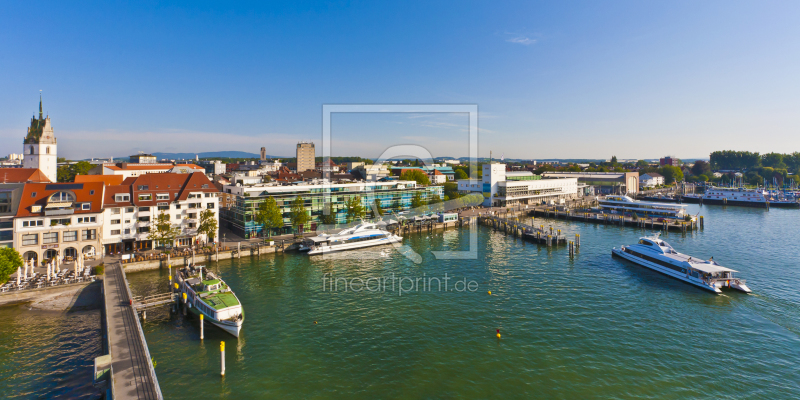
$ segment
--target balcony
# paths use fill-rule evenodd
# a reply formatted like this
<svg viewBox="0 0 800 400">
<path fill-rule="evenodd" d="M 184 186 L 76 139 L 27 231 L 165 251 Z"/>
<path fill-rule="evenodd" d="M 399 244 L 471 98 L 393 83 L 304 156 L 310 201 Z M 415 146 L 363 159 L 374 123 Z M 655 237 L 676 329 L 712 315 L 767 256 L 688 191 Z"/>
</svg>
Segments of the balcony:
<svg viewBox="0 0 800 400">
<path fill-rule="evenodd" d="M 74 209 L 70 208 L 71 209 L 45 209 L 45 216 L 64 215 L 70 215 L 74 214 Z"/>
</svg>

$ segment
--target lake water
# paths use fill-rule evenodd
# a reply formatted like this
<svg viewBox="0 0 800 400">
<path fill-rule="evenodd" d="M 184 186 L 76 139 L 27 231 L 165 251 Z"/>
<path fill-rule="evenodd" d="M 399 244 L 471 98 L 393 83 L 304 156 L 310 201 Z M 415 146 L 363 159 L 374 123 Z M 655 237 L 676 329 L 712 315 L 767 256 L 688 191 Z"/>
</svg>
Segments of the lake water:
<svg viewBox="0 0 800 400">
<path fill-rule="evenodd" d="M 144 328 L 162 390 L 167 399 L 225 398 L 242 399 L 274 397 L 363 399 L 384 398 L 667 398 L 800 398 L 800 295 L 797 291 L 799 211 L 690 205 L 689 210 L 706 216 L 705 230 L 687 234 L 671 233 L 662 236 L 681 252 L 704 258 L 711 256 L 722 265 L 738 270 L 754 293 L 750 295 L 729 291 L 717 296 L 611 256 L 611 247 L 634 243 L 648 230 L 539 219 L 536 224 L 552 225 L 571 236 L 580 232 L 583 243 L 573 260 L 569 258 L 567 248 L 550 249 L 480 227 L 477 259 L 436 260 L 430 250 L 468 249 L 469 229 L 407 235 L 404 242 L 423 257 L 419 264 L 385 247 L 355 252 L 363 258 L 325 260 L 294 254 L 280 254 L 207 264 L 232 286 L 246 308 L 246 321 L 239 340 L 206 323 L 205 340 L 199 341 L 198 319 L 161 312 L 149 312 Z M 21 368 L 13 383 L 29 377 L 55 391 L 62 385 L 33 377 L 32 368 L 46 374 L 59 369 L 58 356 L 14 350 L 36 367 L 26 367 L 21 360 L 9 366 L 8 340 L 34 340 L 36 327 L 51 324 L 30 320 L 13 330 L 1 329 L 3 344 L 3 383 L 9 385 L 7 369 Z M 422 290 L 403 293 L 393 289 L 377 290 L 375 282 L 360 291 L 329 290 L 322 278 L 418 278 L 444 278 L 446 272 L 450 285 L 464 278 L 473 290 Z M 162 293 L 168 284 L 167 270 L 128 274 L 135 294 Z M 219 341 L 226 341 L 226 377 L 219 377 Z M 26 325 L 31 333 L 18 333 Z M 494 337 L 499 328 L 503 339 Z"/>
</svg>

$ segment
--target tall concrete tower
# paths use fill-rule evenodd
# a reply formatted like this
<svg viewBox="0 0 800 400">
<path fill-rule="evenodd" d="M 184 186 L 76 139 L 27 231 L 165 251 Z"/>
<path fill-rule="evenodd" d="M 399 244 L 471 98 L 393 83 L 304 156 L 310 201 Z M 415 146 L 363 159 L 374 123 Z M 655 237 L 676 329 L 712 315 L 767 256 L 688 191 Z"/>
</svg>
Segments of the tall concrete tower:
<svg viewBox="0 0 800 400">
<path fill-rule="evenodd" d="M 265 147 L 261 147 L 260 154 L 260 161 L 266 161 L 266 149 Z"/>
<path fill-rule="evenodd" d="M 43 115 L 42 100 L 40 95 L 39 114 L 38 119 L 34 116 L 32 119 L 23 143 L 23 168 L 39 168 L 44 175 L 53 182 L 57 182 L 57 142 L 53 132 L 49 116 L 45 117 Z"/>
<path fill-rule="evenodd" d="M 297 172 L 302 172 L 308 170 L 315 170 L 315 148 L 313 142 L 305 141 L 300 141 L 297 146 L 296 156 Z"/>
</svg>

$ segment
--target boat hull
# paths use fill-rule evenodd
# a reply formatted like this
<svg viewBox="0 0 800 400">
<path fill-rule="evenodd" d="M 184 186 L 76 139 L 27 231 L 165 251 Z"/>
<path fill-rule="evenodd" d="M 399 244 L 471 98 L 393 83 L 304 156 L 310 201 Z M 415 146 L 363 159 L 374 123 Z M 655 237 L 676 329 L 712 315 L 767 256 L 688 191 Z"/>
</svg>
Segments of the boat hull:
<svg viewBox="0 0 800 400">
<path fill-rule="evenodd" d="M 228 333 L 238 338 L 243 324 L 243 320 L 237 323 L 225 321 L 219 321 L 210 316 L 206 314 L 201 312 L 198 308 L 190 305 L 190 310 L 193 314 L 197 315 L 204 314 L 204 320 L 214 325 Z"/>
<path fill-rule="evenodd" d="M 330 246 L 322 246 L 314 248 L 307 252 L 308 255 L 318 255 L 364 248 L 376 246 L 393 244 L 402 242 L 402 237 L 396 236 L 393 237 L 383 238 L 367 241 Z"/>
<path fill-rule="evenodd" d="M 704 290 L 717 294 L 721 294 L 722 292 L 718 287 L 705 284 L 701 281 L 699 282 L 685 276 L 686 275 L 640 258 L 629 254 L 620 249 L 614 248 L 612 251 L 612 255 L 622 258 L 626 260 L 647 268 L 679 280 Z"/>
<path fill-rule="evenodd" d="M 794 202 L 774 202 L 750 201 L 730 200 L 716 199 L 702 198 L 702 203 L 702 204 L 715 205 L 725 205 L 758 208 L 768 208 L 766 206 L 780 208 L 800 208 L 800 203 Z M 682 200 L 685 203 L 699 204 L 701 201 L 700 197 L 683 197 Z"/>
</svg>

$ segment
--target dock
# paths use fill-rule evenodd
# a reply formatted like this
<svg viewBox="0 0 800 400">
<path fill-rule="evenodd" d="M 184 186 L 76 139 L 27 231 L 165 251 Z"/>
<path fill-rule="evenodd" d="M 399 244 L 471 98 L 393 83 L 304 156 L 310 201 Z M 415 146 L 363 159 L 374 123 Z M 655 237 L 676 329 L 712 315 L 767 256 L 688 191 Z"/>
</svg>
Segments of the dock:
<svg viewBox="0 0 800 400">
<path fill-rule="evenodd" d="M 704 217 L 700 215 L 699 219 L 689 221 L 660 219 L 656 218 L 630 217 L 617 214 L 602 214 L 568 209 L 560 210 L 556 207 L 536 207 L 529 211 L 529 215 L 536 217 L 541 217 L 599 224 L 625 226 L 647 229 L 669 231 L 685 232 L 696 230 L 703 227 L 704 223 Z"/>
<path fill-rule="evenodd" d="M 142 399 L 163 400 L 153 364 L 137 314 L 137 310 L 134 306 L 132 295 L 121 262 L 108 264 L 103 282 L 108 347 L 111 358 L 110 390 L 114 399 Z M 141 305 L 155 302 L 140 302 Z"/>
<path fill-rule="evenodd" d="M 479 223 L 491 227 L 496 231 L 501 231 L 507 234 L 520 237 L 524 240 L 550 246 L 566 245 L 568 242 L 566 236 L 562 235 L 560 230 L 555 230 L 551 227 L 547 229 L 542 226 L 537 227 L 510 218 L 506 218 L 491 215 L 493 216 L 483 216 L 479 218 Z"/>
</svg>

